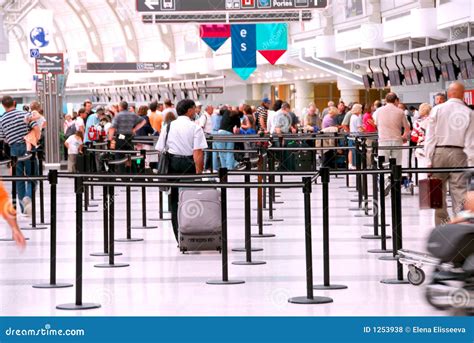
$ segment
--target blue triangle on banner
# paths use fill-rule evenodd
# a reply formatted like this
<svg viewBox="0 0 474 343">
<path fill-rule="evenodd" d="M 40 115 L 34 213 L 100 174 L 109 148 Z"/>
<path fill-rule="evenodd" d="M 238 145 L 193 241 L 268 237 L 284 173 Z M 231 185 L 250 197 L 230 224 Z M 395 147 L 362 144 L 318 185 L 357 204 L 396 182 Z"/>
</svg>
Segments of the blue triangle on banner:
<svg viewBox="0 0 474 343">
<path fill-rule="evenodd" d="M 249 77 L 256 69 L 257 68 L 253 67 L 251 68 L 233 68 L 234 72 L 240 76 L 243 80 L 247 80 Z"/>
<path fill-rule="evenodd" d="M 216 51 L 225 43 L 228 38 L 224 38 L 202 38 L 205 43 L 214 51 Z"/>
</svg>

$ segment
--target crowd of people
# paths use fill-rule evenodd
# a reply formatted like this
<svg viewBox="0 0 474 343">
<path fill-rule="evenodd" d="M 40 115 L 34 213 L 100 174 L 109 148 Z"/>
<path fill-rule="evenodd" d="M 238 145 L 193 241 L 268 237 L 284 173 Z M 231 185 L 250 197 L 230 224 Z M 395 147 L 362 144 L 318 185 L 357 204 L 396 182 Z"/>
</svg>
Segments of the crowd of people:
<svg viewBox="0 0 474 343">
<path fill-rule="evenodd" d="M 77 172 L 78 159 L 84 147 L 96 142 L 106 142 L 111 150 L 154 149 L 168 152 L 171 157 L 170 170 L 175 173 L 191 173 L 216 172 L 221 166 L 230 170 L 244 167 L 235 157 L 235 153 L 226 151 L 236 149 L 236 143 L 229 141 L 208 142 L 205 136 L 214 135 L 282 134 L 293 133 L 344 132 L 354 136 L 361 133 L 368 133 L 378 137 L 379 155 L 396 159 L 397 164 L 402 164 L 402 150 L 389 148 L 407 144 L 418 147 L 415 151 L 419 167 L 454 167 L 474 165 L 474 125 L 473 110 L 463 102 L 464 87 L 461 83 L 455 82 L 450 85 L 446 95 L 442 92 L 435 97 L 435 107 L 425 102 L 417 107 L 403 105 L 395 92 L 388 93 L 383 101 L 378 100 L 371 104 L 351 103 L 347 105 L 341 100 L 336 104 L 331 100 L 321 112 L 312 102 L 305 108 L 301 117 L 297 116 L 288 102 L 277 100 L 272 104 L 269 98 L 264 98 L 259 106 L 244 104 L 238 106 L 222 105 L 215 107 L 211 104 L 204 106 L 191 100 L 182 100 L 175 106 L 172 99 L 136 107 L 124 101 L 106 107 L 98 106 L 94 111 L 92 101 L 86 100 L 77 112 L 65 115 L 63 129 L 65 153 L 69 172 Z M 4 96 L 1 101 L 6 113 L 0 118 L 0 138 L 8 155 L 21 157 L 41 145 L 46 124 L 39 102 L 34 102 L 22 111 L 16 109 L 16 104 L 11 96 Z M 460 174 L 434 174 L 444 181 L 445 193 L 447 183 L 452 196 L 455 213 L 460 211 L 466 188 Z M 33 182 L 16 182 L 20 214 L 31 215 L 31 198 Z M 176 190 L 171 192 L 173 227 L 177 236 L 177 205 L 178 197 Z M 32 175 L 32 166 L 27 160 L 16 164 L 16 175 Z M 348 151 L 345 168 L 355 169 L 357 158 L 355 148 Z M 449 218 L 445 203 L 444 208 L 436 211 L 436 223 L 447 222 Z M 152 139 L 137 146 L 132 140 L 156 135 L 158 141 Z M 354 148 L 354 140 L 348 139 L 348 145 Z M 220 152 L 206 152 L 209 147 Z M 14 228 L 14 233 L 20 242 L 18 231 Z M 124 157 L 116 153 L 115 158 Z"/>
</svg>

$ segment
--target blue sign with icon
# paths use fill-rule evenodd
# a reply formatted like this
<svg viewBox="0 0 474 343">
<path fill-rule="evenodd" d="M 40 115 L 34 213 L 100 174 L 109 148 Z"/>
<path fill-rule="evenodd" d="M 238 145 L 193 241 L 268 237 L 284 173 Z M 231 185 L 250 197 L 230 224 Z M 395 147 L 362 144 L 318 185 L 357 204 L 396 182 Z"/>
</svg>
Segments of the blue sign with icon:
<svg viewBox="0 0 474 343">
<path fill-rule="evenodd" d="M 40 54 L 39 49 L 30 49 L 30 57 L 32 58 L 36 58 L 40 57 Z"/>
<path fill-rule="evenodd" d="M 39 48 L 45 47 L 49 45 L 49 33 L 45 28 L 41 27 L 36 27 L 31 30 L 30 35 L 30 40 L 33 45 Z"/>
</svg>

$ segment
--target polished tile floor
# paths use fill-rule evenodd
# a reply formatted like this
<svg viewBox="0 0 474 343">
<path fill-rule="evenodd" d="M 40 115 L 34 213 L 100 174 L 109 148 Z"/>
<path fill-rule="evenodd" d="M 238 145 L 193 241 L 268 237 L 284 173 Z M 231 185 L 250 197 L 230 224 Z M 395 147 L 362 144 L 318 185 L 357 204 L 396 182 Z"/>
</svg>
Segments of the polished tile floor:
<svg viewBox="0 0 474 343">
<path fill-rule="evenodd" d="M 424 301 L 424 286 L 382 284 L 379 280 L 396 277 L 396 262 L 378 260 L 379 255 L 366 253 L 368 249 L 380 248 L 379 240 L 361 240 L 360 235 L 372 233 L 372 228 L 363 225 L 371 223 L 371 217 L 354 217 L 361 212 L 347 210 L 357 204 L 352 201 L 357 195 L 345 187 L 345 178 L 332 178 L 330 188 L 330 217 L 331 283 L 348 285 L 346 290 L 315 291 L 315 295 L 329 296 L 335 299 L 333 303 L 321 305 L 297 305 L 288 303 L 288 297 L 306 295 L 304 223 L 303 195 L 301 190 L 281 189 L 279 200 L 285 203 L 276 205 L 275 217 L 284 218 L 284 222 L 274 222 L 263 230 L 276 234 L 274 238 L 256 238 L 252 240 L 253 247 L 262 247 L 264 251 L 253 253 L 254 260 L 267 261 L 265 265 L 247 266 L 229 265 L 230 279 L 244 279 L 246 284 L 218 286 L 206 284 L 206 280 L 221 277 L 221 256 L 215 252 L 182 255 L 176 247 L 169 221 L 147 223 L 158 225 L 158 230 L 133 230 L 133 237 L 145 238 L 143 242 L 127 243 L 116 243 L 116 250 L 123 253 L 115 261 L 129 263 L 131 267 L 114 269 L 97 269 L 94 264 L 107 261 L 105 257 L 92 257 L 88 254 L 102 250 L 102 222 L 101 201 L 95 201 L 97 213 L 84 213 L 84 237 L 83 302 L 98 302 L 103 306 L 97 310 L 71 312 L 56 310 L 58 304 L 74 302 L 74 288 L 58 289 L 35 289 L 30 286 L 48 279 L 49 275 L 49 230 L 24 232 L 30 239 L 26 250 L 21 254 L 12 243 L 0 242 L 0 315 L 23 315 L 46 316 L 66 315 L 197 316 L 201 315 L 236 316 L 393 316 L 446 315 L 433 309 Z M 73 282 L 75 275 L 75 202 L 72 180 L 61 180 L 58 189 L 58 233 L 57 256 L 58 281 Z M 433 212 L 418 210 L 418 196 L 403 195 L 403 220 L 404 248 L 424 251 L 426 238 L 433 224 Z M 312 200 L 314 284 L 322 283 L 322 190 L 320 185 L 313 187 Z M 244 220 L 243 190 L 230 190 L 228 196 L 229 249 L 243 246 Z M 116 209 L 116 238 L 125 236 L 125 193 L 117 190 Z M 132 225 L 141 225 L 140 193 L 132 192 Z M 148 217 L 152 219 L 158 216 L 157 189 L 148 189 Z M 245 259 L 245 253 L 229 252 L 229 262 Z M 1 237 L 9 234 L 3 221 L 0 225 Z M 46 186 L 46 212 L 49 213 L 49 190 Z M 387 222 L 390 222 L 390 209 L 387 207 Z M 26 219 L 20 218 L 22 226 L 28 225 Z M 256 220 L 256 212 L 252 211 L 252 222 Z M 100 197 L 100 189 L 96 188 L 96 197 Z M 257 206 L 253 192 L 253 207 Z"/>
</svg>

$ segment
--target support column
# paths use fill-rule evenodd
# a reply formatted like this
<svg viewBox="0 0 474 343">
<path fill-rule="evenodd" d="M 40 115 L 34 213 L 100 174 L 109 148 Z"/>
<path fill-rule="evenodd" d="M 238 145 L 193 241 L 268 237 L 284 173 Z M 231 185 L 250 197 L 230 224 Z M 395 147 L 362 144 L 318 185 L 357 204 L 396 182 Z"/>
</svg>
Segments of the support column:
<svg viewBox="0 0 474 343">
<path fill-rule="evenodd" d="M 261 84 L 252 84 L 252 100 L 255 101 L 261 102 L 261 101 L 263 98 L 263 85 Z"/>
<path fill-rule="evenodd" d="M 345 102 L 346 105 L 350 103 L 351 102 L 356 102 L 360 103 L 359 90 L 362 89 L 362 86 L 357 85 L 353 83 L 350 81 L 340 78 L 338 78 L 337 84 L 339 91 L 340 89 L 341 96 L 341 100 Z"/>
<path fill-rule="evenodd" d="M 314 102 L 314 84 L 306 81 L 295 81 L 295 111 L 297 116 L 301 119 L 303 110 L 305 108 L 312 102 Z"/>
</svg>

